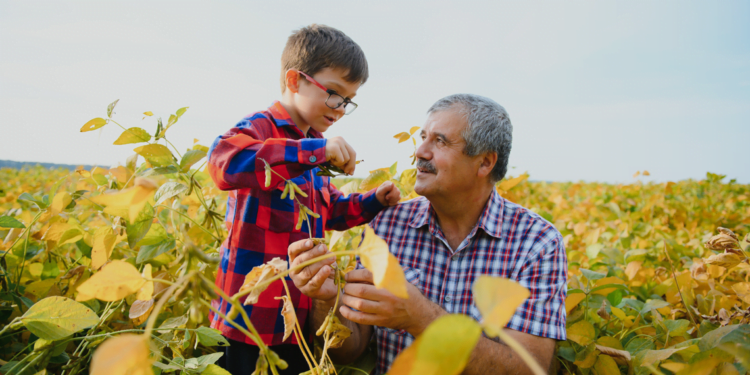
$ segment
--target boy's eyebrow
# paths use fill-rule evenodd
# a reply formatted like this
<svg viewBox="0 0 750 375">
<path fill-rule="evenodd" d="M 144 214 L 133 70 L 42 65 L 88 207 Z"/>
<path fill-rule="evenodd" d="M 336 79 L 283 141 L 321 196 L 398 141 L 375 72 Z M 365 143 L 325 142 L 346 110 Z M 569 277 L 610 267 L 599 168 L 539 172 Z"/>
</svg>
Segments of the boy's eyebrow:
<svg viewBox="0 0 750 375">
<path fill-rule="evenodd" d="M 344 88 L 335 82 L 332 82 L 328 83 L 329 88 L 330 88 L 334 89 L 338 94 L 340 91 L 344 91 Z M 351 96 L 346 98 L 350 99 L 350 100 L 356 96 L 356 93 Z"/>
</svg>

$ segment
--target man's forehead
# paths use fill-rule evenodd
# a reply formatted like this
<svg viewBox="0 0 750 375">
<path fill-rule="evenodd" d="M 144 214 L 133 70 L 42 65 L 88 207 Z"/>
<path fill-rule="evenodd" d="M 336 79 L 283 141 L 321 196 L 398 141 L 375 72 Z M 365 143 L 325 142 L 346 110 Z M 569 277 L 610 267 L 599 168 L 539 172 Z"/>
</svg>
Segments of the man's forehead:
<svg viewBox="0 0 750 375">
<path fill-rule="evenodd" d="M 459 134 L 464 129 L 467 124 L 465 117 L 456 109 L 450 108 L 448 109 L 434 112 L 429 115 L 421 131 L 421 134 L 439 133 L 449 136 L 447 135 Z"/>
</svg>

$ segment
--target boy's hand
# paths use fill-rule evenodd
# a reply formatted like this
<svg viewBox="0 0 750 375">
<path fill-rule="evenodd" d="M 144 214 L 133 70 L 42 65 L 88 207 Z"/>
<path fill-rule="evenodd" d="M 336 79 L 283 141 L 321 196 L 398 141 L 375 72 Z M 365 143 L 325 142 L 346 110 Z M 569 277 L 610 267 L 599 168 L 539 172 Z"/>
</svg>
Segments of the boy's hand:
<svg viewBox="0 0 750 375">
<path fill-rule="evenodd" d="M 336 297 L 337 289 L 333 281 L 328 275 L 332 275 L 332 271 L 330 264 L 334 263 L 335 258 L 331 257 L 307 266 L 299 270 L 293 271 L 289 274 L 297 288 L 304 294 L 310 298 L 324 300 L 330 300 Z M 323 243 L 314 248 L 311 240 L 307 239 L 295 242 L 290 245 L 288 249 L 290 261 L 290 269 L 302 263 L 330 252 Z"/>
<path fill-rule="evenodd" d="M 334 137 L 327 140 L 325 150 L 326 156 L 326 160 L 333 165 L 340 168 L 349 175 L 354 174 L 356 163 L 356 151 L 341 137 Z"/>
<path fill-rule="evenodd" d="M 381 204 L 387 207 L 397 205 L 401 198 L 401 194 L 399 189 L 390 181 L 386 181 L 377 188 L 376 193 L 376 197 Z"/>
</svg>

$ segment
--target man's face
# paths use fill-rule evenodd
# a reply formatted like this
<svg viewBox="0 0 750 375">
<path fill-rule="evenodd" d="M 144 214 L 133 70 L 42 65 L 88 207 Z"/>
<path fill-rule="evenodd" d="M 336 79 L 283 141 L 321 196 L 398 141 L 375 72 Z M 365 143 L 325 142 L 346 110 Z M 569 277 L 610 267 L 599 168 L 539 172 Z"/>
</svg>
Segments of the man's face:
<svg viewBox="0 0 750 375">
<path fill-rule="evenodd" d="M 327 92 L 300 76 L 299 81 L 299 95 L 296 101 L 296 107 L 302 123 L 297 125 L 302 129 L 309 127 L 323 133 L 344 115 L 345 110 L 343 105 L 336 109 L 332 109 L 325 104 L 329 96 Z M 354 99 L 360 84 L 348 82 L 344 78 L 349 71 L 338 69 L 325 68 L 311 77 L 325 87 L 333 90 L 344 98 Z"/>
<path fill-rule="evenodd" d="M 414 189 L 417 193 L 426 197 L 449 197 L 476 186 L 479 179 L 477 175 L 478 165 L 477 157 L 469 157 L 463 153 L 465 145 L 461 132 L 467 125 L 466 119 L 459 112 L 458 107 L 454 106 L 445 110 L 434 112 L 429 116 L 421 132 L 422 143 L 417 150 L 417 177 Z"/>
</svg>

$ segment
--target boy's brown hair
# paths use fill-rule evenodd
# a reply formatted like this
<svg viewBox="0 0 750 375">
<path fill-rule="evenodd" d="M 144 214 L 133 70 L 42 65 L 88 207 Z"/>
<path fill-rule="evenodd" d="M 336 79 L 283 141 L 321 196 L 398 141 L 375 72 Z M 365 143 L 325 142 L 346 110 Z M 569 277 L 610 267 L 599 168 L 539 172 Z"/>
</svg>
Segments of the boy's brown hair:
<svg viewBox="0 0 750 375">
<path fill-rule="evenodd" d="M 323 69 L 328 68 L 348 70 L 348 74 L 343 78 L 350 82 L 363 84 L 367 81 L 369 74 L 367 61 L 363 51 L 354 41 L 341 31 L 325 25 L 314 24 L 297 30 L 289 37 L 281 58 L 281 89 L 283 94 L 286 88 L 285 79 L 286 70 L 296 69 L 312 76 Z"/>
</svg>

